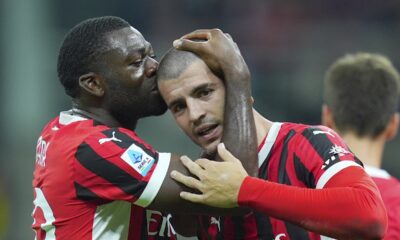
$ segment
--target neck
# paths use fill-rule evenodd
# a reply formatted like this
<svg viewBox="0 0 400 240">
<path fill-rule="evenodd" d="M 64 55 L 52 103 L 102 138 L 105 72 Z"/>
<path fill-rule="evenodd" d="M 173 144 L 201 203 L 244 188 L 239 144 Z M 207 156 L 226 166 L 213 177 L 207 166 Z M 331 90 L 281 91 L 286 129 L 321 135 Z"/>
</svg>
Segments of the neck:
<svg viewBox="0 0 400 240">
<path fill-rule="evenodd" d="M 135 121 L 131 124 L 123 124 L 116 119 L 109 111 L 103 108 L 97 107 L 85 106 L 76 102 L 73 102 L 73 109 L 72 109 L 74 113 L 94 120 L 110 127 L 123 127 L 131 130 L 135 130 L 137 121 Z"/>
<path fill-rule="evenodd" d="M 385 140 L 383 136 L 378 136 L 375 140 L 368 137 L 358 137 L 352 133 L 343 133 L 341 135 L 344 140 L 349 147 L 353 152 L 364 164 L 375 167 L 379 168 L 381 167 L 383 151 L 384 149 Z"/>
<path fill-rule="evenodd" d="M 273 123 L 267 119 L 265 118 L 254 109 L 253 108 L 253 113 L 257 135 L 257 142 L 258 146 L 260 145 L 269 131 Z"/>
</svg>

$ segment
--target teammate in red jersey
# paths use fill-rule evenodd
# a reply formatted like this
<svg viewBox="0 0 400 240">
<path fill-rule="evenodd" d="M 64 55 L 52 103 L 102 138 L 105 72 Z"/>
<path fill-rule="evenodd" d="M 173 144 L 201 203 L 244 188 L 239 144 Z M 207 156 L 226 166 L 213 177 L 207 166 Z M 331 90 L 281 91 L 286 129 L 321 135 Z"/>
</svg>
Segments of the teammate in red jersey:
<svg viewBox="0 0 400 240">
<path fill-rule="evenodd" d="M 199 190 L 200 194 L 183 192 L 180 196 L 190 201 L 226 208 L 238 206 L 251 207 L 255 212 L 244 217 L 211 217 L 210 221 L 203 221 L 201 238 L 210 239 L 324 239 L 320 234 L 343 239 L 377 239 L 383 236 L 386 226 L 386 212 L 376 186 L 365 172 L 360 161 L 354 156 L 336 133 L 327 127 L 296 124 L 271 122 L 253 110 L 257 133 L 259 169 L 258 178 L 248 176 L 238 160 L 231 155 L 221 144 L 218 149 L 225 162 L 218 162 L 201 159 L 195 162 L 183 157 L 182 162 L 198 178 L 190 177 L 174 171 L 171 176 L 178 181 L 192 188 Z M 209 151 L 214 147 L 196 130 L 199 124 L 231 121 L 223 112 L 224 99 L 227 95 L 222 81 L 208 69 L 206 64 L 193 53 L 171 49 L 163 58 L 159 66 L 158 79 L 159 89 L 177 123 L 182 129 L 196 144 Z M 184 49 L 189 45 L 194 49 L 201 47 L 203 43 L 189 39 L 209 39 L 209 30 L 199 30 L 185 36 L 174 44 L 177 48 Z M 237 150 L 235 146 L 229 146 L 229 151 Z"/>
<path fill-rule="evenodd" d="M 219 212 L 214 208 L 205 208 L 201 205 L 189 204 L 178 197 L 182 187 L 165 175 L 172 170 L 184 168 L 176 155 L 169 153 L 159 153 L 136 135 L 134 130 L 139 119 L 147 116 L 163 114 L 167 109 L 158 91 L 155 76 L 158 65 L 151 46 L 139 32 L 122 19 L 115 17 L 102 17 L 86 20 L 74 27 L 66 36 L 59 52 L 58 67 L 59 79 L 73 102 L 73 109 L 62 113 L 45 126 L 37 142 L 33 186 L 34 194 L 33 227 L 37 240 L 49 239 L 100 240 L 153 239 L 176 238 L 175 231 L 170 225 L 171 215 L 163 215 L 162 211 L 180 213 Z M 256 172 L 257 154 L 256 148 L 246 147 L 255 143 L 254 119 L 251 113 L 250 76 L 247 68 L 233 41 L 224 35 L 221 31 L 215 30 L 212 39 L 203 43 L 206 48 L 196 52 L 209 60 L 209 66 L 224 75 L 231 96 L 227 97 L 226 113 L 233 121 L 224 123 L 225 132 L 223 138 L 227 145 L 240 146 L 239 156 L 249 161 L 249 171 Z M 208 126 L 202 126 L 201 134 L 213 143 L 217 139 Z"/>
<path fill-rule="evenodd" d="M 384 239 L 400 239 L 400 181 L 393 177 L 387 172 L 381 168 L 383 154 L 385 143 L 396 136 L 399 123 L 399 114 L 397 110 L 399 100 L 400 84 L 399 72 L 394 68 L 389 59 L 381 55 L 364 53 L 358 53 L 344 56 L 333 63 L 326 74 L 324 87 L 324 104 L 322 110 L 322 120 L 323 124 L 336 130 L 357 156 L 363 160 L 367 172 L 375 182 L 378 187 L 387 210 L 388 218 L 388 229 Z"/>
</svg>

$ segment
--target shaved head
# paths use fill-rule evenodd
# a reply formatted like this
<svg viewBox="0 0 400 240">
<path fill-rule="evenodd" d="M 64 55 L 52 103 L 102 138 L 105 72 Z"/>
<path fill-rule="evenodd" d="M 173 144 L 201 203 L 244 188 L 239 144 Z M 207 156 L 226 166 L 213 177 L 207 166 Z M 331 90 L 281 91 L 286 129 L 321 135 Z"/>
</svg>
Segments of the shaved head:
<svg viewBox="0 0 400 240">
<path fill-rule="evenodd" d="M 202 61 L 200 57 L 191 52 L 187 51 L 176 50 L 175 48 L 170 48 L 160 61 L 158 70 L 157 75 L 157 81 L 163 81 L 171 79 L 175 79 L 179 77 L 191 64 L 197 61 Z"/>
</svg>

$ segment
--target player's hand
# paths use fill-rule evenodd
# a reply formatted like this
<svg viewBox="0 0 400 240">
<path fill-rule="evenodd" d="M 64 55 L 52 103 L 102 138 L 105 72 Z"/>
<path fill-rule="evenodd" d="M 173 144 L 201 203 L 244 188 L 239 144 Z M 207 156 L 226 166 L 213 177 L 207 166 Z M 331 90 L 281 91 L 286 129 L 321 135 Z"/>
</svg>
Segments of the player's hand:
<svg viewBox="0 0 400 240">
<path fill-rule="evenodd" d="M 225 81 L 235 81 L 243 82 L 250 81 L 250 73 L 237 45 L 228 33 L 223 33 L 220 29 L 199 29 L 183 36 L 179 39 L 175 40 L 173 44 L 176 49 L 194 52 L 201 57 L 209 67 L 214 72 L 225 79 Z"/>
<path fill-rule="evenodd" d="M 226 208 L 238 207 L 237 200 L 241 184 L 247 175 L 240 161 L 236 158 L 225 148 L 224 144 L 218 144 L 218 153 L 223 161 L 224 162 L 218 162 L 205 159 L 199 159 L 195 162 L 185 156 L 181 157 L 181 161 L 196 178 L 184 175 L 180 172 L 174 171 L 171 172 L 171 177 L 175 180 L 189 187 L 197 190 L 201 192 L 201 194 L 197 194 L 188 192 L 181 192 L 180 196 L 184 199 L 192 202 L 204 204 L 215 207 Z"/>
</svg>

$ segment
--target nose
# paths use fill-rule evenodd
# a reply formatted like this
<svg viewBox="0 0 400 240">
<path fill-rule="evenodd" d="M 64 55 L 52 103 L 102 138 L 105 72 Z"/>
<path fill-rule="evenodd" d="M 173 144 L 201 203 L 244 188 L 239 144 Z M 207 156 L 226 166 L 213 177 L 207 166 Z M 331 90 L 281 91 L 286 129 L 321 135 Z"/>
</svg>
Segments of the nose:
<svg viewBox="0 0 400 240">
<path fill-rule="evenodd" d="M 203 107 L 202 108 L 202 104 L 197 102 L 196 99 L 191 99 L 187 101 L 187 109 L 189 116 L 190 122 L 192 122 L 195 126 L 199 125 L 202 121 L 206 114 Z"/>
<path fill-rule="evenodd" d="M 145 68 L 145 74 L 147 78 L 153 77 L 156 73 L 158 68 L 159 63 L 153 58 L 149 57 L 146 59 Z"/>
</svg>

